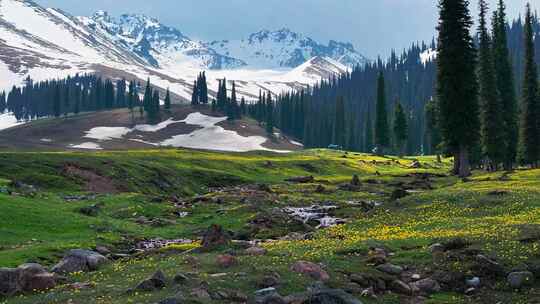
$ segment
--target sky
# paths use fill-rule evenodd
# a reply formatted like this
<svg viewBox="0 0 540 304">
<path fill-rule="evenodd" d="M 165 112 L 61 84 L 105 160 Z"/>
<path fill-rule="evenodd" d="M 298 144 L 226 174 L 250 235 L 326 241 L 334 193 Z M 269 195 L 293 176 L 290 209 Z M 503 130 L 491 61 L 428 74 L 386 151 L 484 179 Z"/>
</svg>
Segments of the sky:
<svg viewBox="0 0 540 304">
<path fill-rule="evenodd" d="M 285 27 L 308 36 L 319 42 L 326 43 L 330 40 L 351 42 L 359 52 L 372 59 L 380 55 L 386 58 L 392 49 L 400 50 L 410 46 L 413 41 L 430 41 L 434 37 L 438 14 L 436 0 L 34 0 L 45 7 L 60 8 L 74 15 L 90 15 L 99 10 L 106 10 L 114 16 L 124 13 L 142 13 L 156 18 L 164 24 L 175 27 L 194 40 L 206 40 L 239 39 L 262 29 L 277 30 Z M 509 17 L 514 19 L 523 13 L 526 3 L 530 2 L 534 9 L 540 10 L 540 0 L 506 0 Z M 477 10 L 476 0 L 472 0 L 470 5 L 475 15 Z M 498 0 L 488 0 L 493 8 Z"/>
</svg>

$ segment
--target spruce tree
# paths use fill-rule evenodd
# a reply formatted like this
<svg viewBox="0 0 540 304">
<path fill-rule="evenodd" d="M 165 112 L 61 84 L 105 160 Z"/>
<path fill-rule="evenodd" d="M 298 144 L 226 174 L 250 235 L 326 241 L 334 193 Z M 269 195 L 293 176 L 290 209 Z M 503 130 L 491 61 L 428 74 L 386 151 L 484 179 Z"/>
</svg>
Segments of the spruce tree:
<svg viewBox="0 0 540 304">
<path fill-rule="evenodd" d="M 346 142 L 345 119 L 345 110 L 344 101 L 343 97 L 338 97 L 336 101 L 335 110 L 335 116 L 333 134 L 334 144 L 342 147 L 342 150 L 345 146 Z"/>
<path fill-rule="evenodd" d="M 273 132 L 274 128 L 274 104 L 272 100 L 272 97 L 270 92 L 267 93 L 266 104 L 266 121 L 265 119 L 266 125 L 266 131 L 269 136 L 272 137 L 274 136 Z"/>
<path fill-rule="evenodd" d="M 489 160 L 488 169 L 492 170 L 496 170 L 499 163 L 503 162 L 504 152 L 504 142 L 503 138 L 504 126 L 502 122 L 502 109 L 497 84 L 492 53 L 492 42 L 487 27 L 487 20 L 488 6 L 485 0 L 480 0 L 479 5 L 480 13 L 478 33 L 479 37 L 479 63 L 478 67 L 479 91 L 479 99 L 481 111 L 481 124 L 482 154 Z"/>
<path fill-rule="evenodd" d="M 369 109 L 366 113 L 365 128 L 364 126 L 365 134 L 365 151 L 363 152 L 372 153 L 373 151 L 374 146 L 373 129 L 373 123 L 371 117 L 371 115 Z"/>
<path fill-rule="evenodd" d="M 520 134 L 521 143 L 520 144 L 520 160 L 525 164 L 529 164 L 536 168 L 540 158 L 539 110 L 539 106 L 538 73 L 535 58 L 533 19 L 530 4 L 527 4 L 525 22 L 524 41 L 525 39 L 525 62 L 523 82 L 522 97 L 521 129 Z"/>
<path fill-rule="evenodd" d="M 495 66 L 495 73 L 497 81 L 497 86 L 501 102 L 503 125 L 504 123 L 503 142 L 504 146 L 501 146 L 504 153 L 503 160 L 505 170 L 511 170 L 515 161 L 517 156 L 518 133 L 518 123 L 517 106 L 513 68 L 511 63 L 510 54 L 508 47 L 507 29 L 505 5 L 503 0 L 499 0 L 498 10 L 494 13 L 493 24 L 493 59 Z"/>
<path fill-rule="evenodd" d="M 479 136 L 478 131 L 480 126 L 478 102 L 478 87 L 476 75 L 476 52 L 471 34 L 471 28 L 473 24 L 468 7 L 469 2 L 465 0 L 439 0 L 440 17 L 437 29 L 439 34 L 437 49 L 438 53 L 437 62 L 438 69 L 437 74 L 437 96 L 440 113 L 440 124 L 441 132 L 448 150 L 454 155 L 454 162 L 459 175 L 465 177 L 470 175 L 469 153 L 478 141 Z"/>
<path fill-rule="evenodd" d="M 439 128 L 438 119 L 439 113 L 436 99 L 432 99 L 426 103 L 425 110 L 426 132 L 425 137 L 425 146 L 427 154 L 436 154 L 438 155 L 442 152 L 438 149 L 441 142 L 441 136 Z"/>
<path fill-rule="evenodd" d="M 399 156 L 402 156 L 404 151 L 404 146 L 407 141 L 408 137 L 408 127 L 407 118 L 402 106 L 400 102 L 397 100 L 394 112 L 394 122 L 393 126 L 394 130 L 394 134 L 396 146 Z"/>
<path fill-rule="evenodd" d="M 58 82 L 55 86 L 54 92 L 53 103 L 53 113 L 56 118 L 60 117 L 61 113 L 61 98 L 60 85 Z"/>
<path fill-rule="evenodd" d="M 377 98 L 376 111 L 375 134 L 375 141 L 377 148 L 379 154 L 384 154 L 384 149 L 388 147 L 390 142 L 388 118 L 386 107 L 386 102 L 385 81 L 384 76 L 381 71 L 378 76 L 377 85 Z"/>
<path fill-rule="evenodd" d="M 170 91 L 168 87 L 166 93 L 166 94 L 164 102 L 164 107 L 166 110 L 170 110 L 171 108 L 171 102 Z"/>
<path fill-rule="evenodd" d="M 153 96 L 153 90 L 151 86 L 150 79 L 148 78 L 146 87 L 143 99 L 143 107 L 145 112 L 149 114 L 153 114 L 151 113 L 153 110 L 152 104 Z"/>
<path fill-rule="evenodd" d="M 195 79 L 193 86 L 193 89 L 191 99 L 191 105 L 193 106 L 197 106 L 199 103 L 199 96 L 198 83 Z"/>
</svg>

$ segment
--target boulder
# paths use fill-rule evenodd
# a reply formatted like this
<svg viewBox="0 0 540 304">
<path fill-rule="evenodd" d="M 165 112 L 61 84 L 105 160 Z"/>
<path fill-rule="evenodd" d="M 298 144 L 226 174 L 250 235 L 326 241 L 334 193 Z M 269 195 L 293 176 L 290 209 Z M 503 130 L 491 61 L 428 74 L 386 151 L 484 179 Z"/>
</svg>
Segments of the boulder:
<svg viewBox="0 0 540 304">
<path fill-rule="evenodd" d="M 257 286 L 261 288 L 267 288 L 274 287 L 279 285 L 281 281 L 281 276 L 276 272 L 272 272 L 262 275 L 257 281 Z"/>
<path fill-rule="evenodd" d="M 410 283 L 410 285 L 413 290 L 417 290 L 422 293 L 435 293 L 440 291 L 441 287 L 437 281 L 431 278 L 425 278 L 412 283 Z"/>
<path fill-rule="evenodd" d="M 320 281 L 326 281 L 330 279 L 329 274 L 318 265 L 314 263 L 305 261 L 298 261 L 291 266 L 291 271 L 304 274 L 309 276 L 314 279 Z"/>
<path fill-rule="evenodd" d="M 206 232 L 203 237 L 202 244 L 202 248 L 208 250 L 214 249 L 215 247 L 228 245 L 230 242 L 230 236 L 225 232 L 221 226 L 217 225 L 212 225 Z"/>
<path fill-rule="evenodd" d="M 391 197 L 392 200 L 396 200 L 400 199 L 409 195 L 409 193 L 404 189 L 397 189 L 392 192 Z"/>
<path fill-rule="evenodd" d="M 266 288 L 255 291 L 255 303 L 258 304 L 283 304 L 287 303 L 283 297 L 279 295 L 276 289 L 272 287 L 268 288 Z"/>
<path fill-rule="evenodd" d="M 358 175 L 354 174 L 350 183 L 353 186 L 357 186 L 357 187 L 361 185 L 360 179 L 359 179 Z"/>
<path fill-rule="evenodd" d="M 339 289 L 323 289 L 318 291 L 314 292 L 307 297 L 308 298 L 301 303 L 303 304 L 362 304 L 362 302 L 353 296 L 343 290 Z"/>
<path fill-rule="evenodd" d="M 524 287 L 529 287 L 533 285 L 535 279 L 533 273 L 528 271 L 520 271 L 518 272 L 511 272 L 507 277 L 507 281 L 510 287 L 514 289 L 520 289 Z"/>
<path fill-rule="evenodd" d="M 165 287 L 166 285 L 167 280 L 165 275 L 161 270 L 157 270 L 151 277 L 140 282 L 135 288 L 135 290 L 140 291 L 149 292 L 161 289 Z"/>
<path fill-rule="evenodd" d="M 376 267 L 376 269 L 382 272 L 392 275 L 399 275 L 403 272 L 403 268 L 400 266 L 395 265 L 388 263 L 384 264 L 382 264 Z"/>
<path fill-rule="evenodd" d="M 80 208 L 79 211 L 82 214 L 87 216 L 94 217 L 98 216 L 101 209 L 99 205 L 90 205 L 92 206 L 88 206 Z"/>
<path fill-rule="evenodd" d="M 188 282 L 189 282 L 189 278 L 184 274 L 182 273 L 178 273 L 180 274 L 176 274 L 173 279 L 174 283 L 177 284 L 182 285 Z"/>
<path fill-rule="evenodd" d="M 476 264 L 476 268 L 477 268 L 485 274 L 497 277 L 498 276 L 504 276 L 506 272 L 503 266 L 497 262 L 483 255 L 479 254 L 480 255 L 477 255 L 475 260 Z"/>
<path fill-rule="evenodd" d="M 52 268 L 52 272 L 64 274 L 82 271 L 85 272 L 99 270 L 97 269 L 108 261 L 108 259 L 102 255 L 96 252 L 92 251 L 79 249 L 70 250 L 62 260 Z"/>
<path fill-rule="evenodd" d="M 472 287 L 476 288 L 480 286 L 481 282 L 480 278 L 478 277 L 474 277 L 470 279 L 467 279 L 466 282 L 466 286 L 468 287 Z"/>
<path fill-rule="evenodd" d="M 407 295 L 411 295 L 412 293 L 412 287 L 400 280 L 395 280 L 391 282 L 390 286 L 391 290 L 397 293 Z"/>
<path fill-rule="evenodd" d="M 360 274 L 351 274 L 349 278 L 351 282 L 357 283 L 358 284 L 363 287 L 369 287 L 370 285 L 369 279 Z"/>
<path fill-rule="evenodd" d="M 255 246 L 247 249 L 245 251 L 246 254 L 252 256 L 261 256 L 266 254 L 267 252 L 268 251 L 264 248 Z"/>
<path fill-rule="evenodd" d="M 7 297 L 15 295 L 19 293 L 41 291 L 52 289 L 57 285 L 57 278 L 54 274 L 50 273 L 41 265 L 34 263 L 26 263 L 28 264 L 23 264 L 16 268 L 0 268 L 0 296 L 4 296 Z"/>
<path fill-rule="evenodd" d="M 225 255 L 218 255 L 216 258 L 216 263 L 219 267 L 224 268 L 228 268 L 233 266 L 236 265 L 237 261 L 237 260 L 234 256 L 227 254 L 223 254 Z"/>
</svg>

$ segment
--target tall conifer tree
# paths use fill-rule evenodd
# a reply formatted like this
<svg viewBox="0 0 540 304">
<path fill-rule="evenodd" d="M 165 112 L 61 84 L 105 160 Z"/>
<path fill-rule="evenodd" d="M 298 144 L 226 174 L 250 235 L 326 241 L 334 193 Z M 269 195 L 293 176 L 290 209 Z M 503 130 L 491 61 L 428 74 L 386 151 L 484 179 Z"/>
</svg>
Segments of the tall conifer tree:
<svg viewBox="0 0 540 304">
<path fill-rule="evenodd" d="M 531 10 L 530 4 L 527 4 L 525 22 L 525 30 L 524 34 L 525 48 L 525 66 L 523 82 L 521 127 L 520 136 L 521 140 L 520 149 L 520 159 L 523 163 L 531 165 L 535 167 L 538 163 L 540 158 L 539 107 L 538 72 L 535 57 L 533 21 L 533 16 Z"/>
<path fill-rule="evenodd" d="M 439 34 L 437 49 L 438 53 L 437 62 L 438 67 L 437 78 L 437 97 L 440 110 L 440 122 L 441 132 L 447 148 L 454 156 L 455 169 L 462 178 L 470 175 L 469 153 L 476 144 L 479 137 L 478 131 L 480 126 L 478 102 L 478 87 L 476 75 L 476 52 L 471 34 L 471 28 L 473 23 L 469 10 L 469 1 L 463 0 L 439 0 L 440 17 L 437 29 Z"/>
<path fill-rule="evenodd" d="M 344 101 L 343 97 L 339 96 L 336 101 L 335 110 L 334 130 L 333 138 L 334 144 L 338 145 L 344 148 L 346 143 L 345 110 Z"/>
<path fill-rule="evenodd" d="M 377 98 L 376 111 L 375 134 L 375 142 L 379 153 L 384 154 L 384 149 L 388 147 L 390 142 L 388 116 L 386 108 L 386 102 L 385 81 L 384 76 L 381 71 L 378 76 L 377 85 Z"/>
<path fill-rule="evenodd" d="M 397 100 L 394 113 L 394 125 L 393 123 L 395 141 L 396 147 L 399 155 L 402 156 L 404 151 L 405 145 L 407 141 L 408 137 L 408 127 L 407 118 L 402 106 L 400 102 Z"/>
</svg>

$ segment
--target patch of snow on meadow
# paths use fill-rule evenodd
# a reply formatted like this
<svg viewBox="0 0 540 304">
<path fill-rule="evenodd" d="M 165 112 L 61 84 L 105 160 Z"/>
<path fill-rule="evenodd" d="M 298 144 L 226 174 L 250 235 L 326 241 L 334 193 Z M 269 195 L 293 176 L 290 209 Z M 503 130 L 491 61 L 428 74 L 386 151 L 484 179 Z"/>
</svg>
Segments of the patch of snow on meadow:
<svg viewBox="0 0 540 304">
<path fill-rule="evenodd" d="M 70 145 L 69 147 L 77 149 L 96 150 L 103 150 L 103 149 L 99 144 L 92 142 L 87 142 L 77 145 Z"/>
<path fill-rule="evenodd" d="M 245 152 L 259 150 L 263 150 L 286 153 L 287 151 L 272 150 L 261 146 L 266 142 L 267 138 L 260 136 L 253 136 L 245 137 L 240 135 L 234 131 L 226 130 L 222 127 L 215 125 L 221 122 L 225 121 L 228 117 L 211 117 L 198 112 L 189 114 L 187 118 L 181 122 L 188 124 L 201 126 L 203 129 L 196 130 L 189 134 L 184 134 L 175 136 L 162 142 L 161 145 L 166 146 L 180 147 L 198 149 L 214 150 L 236 152 Z"/>
<path fill-rule="evenodd" d="M 137 125 L 132 129 L 135 130 L 143 132 L 156 132 L 166 128 L 170 125 L 182 122 L 183 121 L 176 121 L 171 118 L 169 118 L 169 119 L 160 123 L 156 125 L 151 125 L 147 124 Z"/>
<path fill-rule="evenodd" d="M 13 115 L 9 113 L 4 113 L 6 114 L 0 114 L 0 130 L 8 129 L 9 128 L 20 125 L 27 123 L 23 121 L 17 121 L 17 120 L 14 115 Z"/>
<path fill-rule="evenodd" d="M 103 141 L 115 139 L 119 139 L 131 132 L 132 130 L 128 128 L 122 127 L 96 127 L 86 132 L 85 138 L 95 139 L 101 141 Z"/>
</svg>

